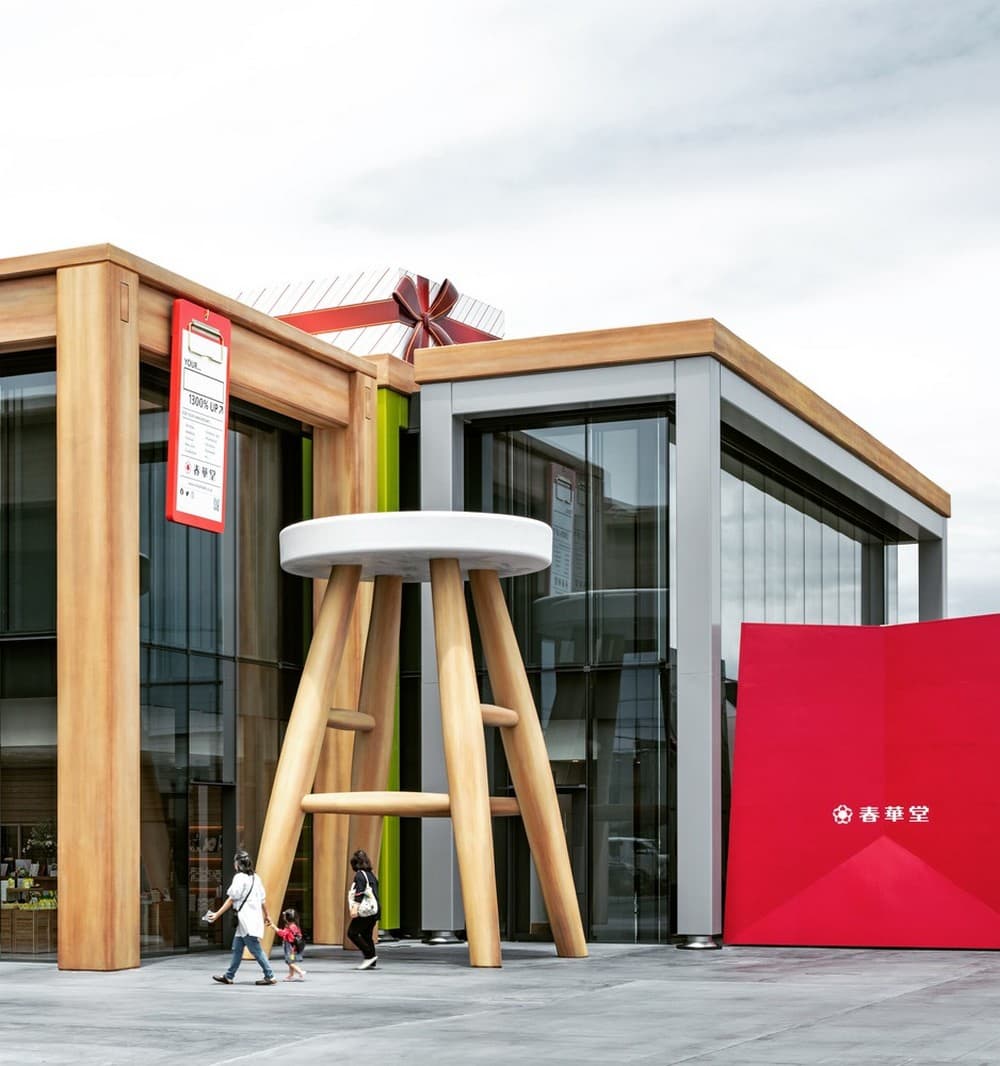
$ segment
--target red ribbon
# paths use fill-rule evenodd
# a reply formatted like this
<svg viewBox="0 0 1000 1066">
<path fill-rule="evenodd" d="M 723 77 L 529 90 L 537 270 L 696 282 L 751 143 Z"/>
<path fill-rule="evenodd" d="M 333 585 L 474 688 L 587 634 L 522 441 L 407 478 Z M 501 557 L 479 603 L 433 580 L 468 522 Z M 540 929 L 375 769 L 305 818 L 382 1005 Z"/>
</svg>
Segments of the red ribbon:
<svg viewBox="0 0 1000 1066">
<path fill-rule="evenodd" d="M 433 301 L 429 298 L 430 284 L 427 278 L 418 276 L 416 280 L 405 274 L 394 289 L 391 299 L 373 301 L 281 316 L 281 320 L 313 334 L 326 333 L 400 321 L 413 329 L 403 356 L 405 362 L 413 363 L 415 348 L 499 339 L 494 335 L 449 317 L 459 298 L 458 290 L 447 278 L 443 281 Z"/>
</svg>

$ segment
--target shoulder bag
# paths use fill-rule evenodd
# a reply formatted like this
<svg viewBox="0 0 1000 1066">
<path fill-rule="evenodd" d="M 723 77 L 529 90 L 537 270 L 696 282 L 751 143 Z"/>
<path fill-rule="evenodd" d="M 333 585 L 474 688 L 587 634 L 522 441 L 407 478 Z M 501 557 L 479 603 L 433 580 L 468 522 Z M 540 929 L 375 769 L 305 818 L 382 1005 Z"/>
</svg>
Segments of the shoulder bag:
<svg viewBox="0 0 1000 1066">
<path fill-rule="evenodd" d="M 376 915 L 378 911 L 378 903 L 373 890 L 370 879 L 365 871 L 361 871 L 366 883 L 364 893 L 360 901 L 355 899 L 355 891 L 353 881 L 348 892 L 348 906 L 351 917 L 370 917 Z"/>
</svg>

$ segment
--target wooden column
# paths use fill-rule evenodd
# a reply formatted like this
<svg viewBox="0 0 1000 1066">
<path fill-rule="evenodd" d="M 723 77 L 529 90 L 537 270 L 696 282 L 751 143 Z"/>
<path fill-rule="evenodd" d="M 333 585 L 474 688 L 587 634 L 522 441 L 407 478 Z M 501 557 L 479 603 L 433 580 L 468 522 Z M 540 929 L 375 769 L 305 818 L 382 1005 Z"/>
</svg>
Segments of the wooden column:
<svg viewBox="0 0 1000 1066">
<path fill-rule="evenodd" d="M 384 791 L 387 787 L 395 721 L 395 706 L 399 653 L 402 579 L 394 576 L 379 576 L 375 578 L 371 619 L 367 639 L 358 710 L 374 718 L 374 729 L 355 736 L 351 782 L 351 792 Z M 348 852 L 361 848 L 367 852 L 375 869 L 378 865 L 383 821 L 383 815 L 351 815 L 348 842 Z"/>
<path fill-rule="evenodd" d="M 348 426 L 337 429 L 315 429 L 313 441 L 313 517 L 377 510 L 377 443 L 375 413 L 376 387 L 374 378 L 355 372 L 351 378 Z M 313 938 L 319 944 L 343 943 L 348 847 L 349 819 L 346 815 L 313 814 Z M 365 582 L 359 589 L 356 611 L 347 634 L 343 657 L 331 701 L 338 707 L 357 707 L 366 634 L 371 602 L 370 586 Z M 354 737 L 350 732 L 327 730 L 313 789 L 318 792 L 349 791 Z M 316 582 L 316 602 L 320 602 L 325 582 Z"/>
<path fill-rule="evenodd" d="M 283 743 L 267 810 L 256 869 L 265 886 L 270 912 L 277 916 L 282 906 L 303 822 L 302 799 L 311 792 L 324 739 L 334 683 L 344 649 L 360 576 L 360 566 L 342 566 L 333 568 L 316 624 Z M 273 931 L 269 929 L 263 941 L 267 949 L 273 940 Z"/>
<path fill-rule="evenodd" d="M 587 957 L 587 950 L 566 841 L 551 769 L 536 708 L 498 577 L 494 571 L 470 571 L 469 578 L 492 689 L 496 703 L 518 711 L 518 724 L 500 731 L 524 826 L 536 867 L 558 954 L 565 957 Z"/>
<path fill-rule="evenodd" d="M 139 352 L 137 322 L 137 276 L 110 262 L 63 268 L 57 274 L 57 558 L 59 966 L 63 969 L 107 971 L 139 966 L 140 769 L 139 548 Z"/>
<path fill-rule="evenodd" d="M 481 708 L 465 604 L 464 584 L 458 562 L 453 559 L 433 559 L 430 564 L 436 649 L 439 678 L 443 745 L 471 965 L 481 967 L 501 966 L 498 913 L 487 767 Z"/>
</svg>

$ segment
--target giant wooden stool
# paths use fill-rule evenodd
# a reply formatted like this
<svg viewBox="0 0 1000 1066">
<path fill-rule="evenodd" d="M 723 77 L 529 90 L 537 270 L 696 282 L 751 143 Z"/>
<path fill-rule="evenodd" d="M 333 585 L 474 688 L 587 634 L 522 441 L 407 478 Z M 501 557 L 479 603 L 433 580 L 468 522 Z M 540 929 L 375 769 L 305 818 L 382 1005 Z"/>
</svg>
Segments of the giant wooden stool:
<svg viewBox="0 0 1000 1066">
<path fill-rule="evenodd" d="M 305 812 L 351 814 L 350 847 L 362 847 L 377 863 L 383 816 L 452 817 L 472 966 L 502 965 L 490 816 L 521 813 L 559 956 L 584 957 L 587 951 L 556 793 L 540 723 L 498 579 L 547 568 L 551 561 L 551 529 L 541 522 L 513 516 L 454 512 L 393 512 L 320 518 L 290 526 L 280 534 L 281 567 L 300 576 L 329 579 L 281 751 L 260 845 L 258 870 L 276 907 L 284 895 Z M 393 730 L 402 582 L 431 581 L 447 794 L 386 792 Z M 359 580 L 374 578 L 374 593 L 357 710 L 329 708 Z M 356 730 L 350 793 L 311 794 L 326 728 Z M 483 725 L 499 726 L 516 797 L 489 796 Z M 480 703 L 462 582 L 468 574 L 492 689 L 499 706 Z"/>
</svg>

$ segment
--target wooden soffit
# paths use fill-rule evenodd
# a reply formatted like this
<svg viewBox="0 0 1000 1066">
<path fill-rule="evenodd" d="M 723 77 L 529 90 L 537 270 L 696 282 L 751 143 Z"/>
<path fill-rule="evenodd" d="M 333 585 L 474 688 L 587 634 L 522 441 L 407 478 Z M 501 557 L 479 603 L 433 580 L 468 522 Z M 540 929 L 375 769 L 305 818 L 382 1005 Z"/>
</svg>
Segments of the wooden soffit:
<svg viewBox="0 0 1000 1066">
<path fill-rule="evenodd" d="M 419 384 L 459 381 L 704 356 L 714 358 L 936 512 L 946 517 L 951 515 L 950 495 L 821 397 L 712 318 L 690 321 L 513 340 L 496 341 L 418 349 L 415 353 L 415 381 Z"/>
</svg>

